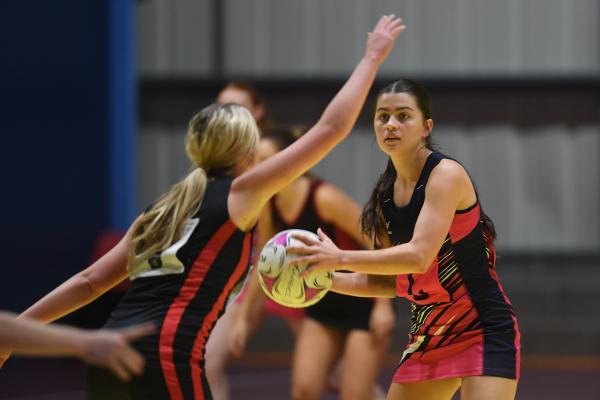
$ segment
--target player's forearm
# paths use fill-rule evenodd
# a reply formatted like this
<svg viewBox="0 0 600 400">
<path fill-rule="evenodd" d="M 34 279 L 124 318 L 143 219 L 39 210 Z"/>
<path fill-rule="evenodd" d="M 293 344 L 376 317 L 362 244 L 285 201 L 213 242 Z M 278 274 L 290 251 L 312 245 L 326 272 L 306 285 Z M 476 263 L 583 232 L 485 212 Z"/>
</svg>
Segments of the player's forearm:
<svg viewBox="0 0 600 400">
<path fill-rule="evenodd" d="M 58 354 L 67 355 L 79 355 L 82 347 L 81 336 L 75 329 L 61 326 L 52 326 L 44 327 L 38 322 L 23 318 L 17 320 L 14 315 L 7 313 L 0 313 L 0 350 L 10 351 L 20 354 L 43 355 L 54 355 Z"/>
<path fill-rule="evenodd" d="M 335 269 L 344 269 L 356 272 L 379 275 L 396 275 L 414 273 L 421 273 L 425 272 L 431 261 L 427 259 L 424 253 L 420 251 L 411 244 L 409 243 L 384 249 L 361 251 L 344 251 L 341 256 L 340 265 Z"/>
<path fill-rule="evenodd" d="M 371 276 L 366 274 L 356 273 L 345 273 L 335 272 L 334 277 L 333 284 L 330 290 L 342 294 L 360 297 L 381 297 L 390 298 L 395 297 L 395 279 L 392 277 L 383 277 Z"/>
<path fill-rule="evenodd" d="M 56 288 L 34 304 L 21 314 L 21 316 L 34 319 L 44 323 L 51 322 L 80 308 L 89 303 L 104 293 L 105 290 L 99 290 L 95 289 L 88 279 L 81 274 L 77 274 Z"/>
<path fill-rule="evenodd" d="M 379 67 L 377 62 L 365 56 L 359 63 L 354 70 L 352 74 L 324 111 L 318 123 L 319 124 L 331 127 L 331 130 L 344 135 L 348 134 L 354 125 L 358 117 L 375 78 Z"/>
</svg>

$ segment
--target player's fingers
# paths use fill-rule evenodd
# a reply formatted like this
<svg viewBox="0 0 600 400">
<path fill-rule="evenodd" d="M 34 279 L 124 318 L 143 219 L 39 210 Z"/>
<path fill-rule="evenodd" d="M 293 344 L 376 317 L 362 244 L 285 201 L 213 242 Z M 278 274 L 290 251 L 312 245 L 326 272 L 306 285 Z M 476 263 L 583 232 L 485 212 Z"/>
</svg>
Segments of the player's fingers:
<svg viewBox="0 0 600 400">
<path fill-rule="evenodd" d="M 387 15 L 383 15 L 378 21 L 375 26 L 373 30 L 373 32 L 375 32 L 383 28 L 389 18 L 389 16 Z"/>
<path fill-rule="evenodd" d="M 115 359 L 113 359 L 109 365 L 110 370 L 120 379 L 124 381 L 129 381 L 130 379 L 130 375 L 128 371 L 122 366 L 119 360 Z"/>
<path fill-rule="evenodd" d="M 406 27 L 404 24 L 393 29 L 391 32 L 394 37 L 396 37 L 407 28 Z"/>
<path fill-rule="evenodd" d="M 291 235 L 292 238 L 301 242 L 307 245 L 311 245 L 319 243 L 319 241 L 309 237 L 305 235 L 299 234 L 295 234 L 295 233 Z"/>
<path fill-rule="evenodd" d="M 387 30 L 388 30 L 390 25 L 394 20 L 396 18 L 394 14 L 389 14 L 391 15 L 386 15 L 382 25 L 382 29 Z"/>
<path fill-rule="evenodd" d="M 127 369 L 137 375 L 140 375 L 143 371 L 145 364 L 144 358 L 139 353 L 129 346 L 125 346 L 120 352 L 119 357 L 121 362 Z"/>
<path fill-rule="evenodd" d="M 320 228 L 318 228 L 317 233 L 318 236 L 322 242 L 329 242 L 333 243 L 332 241 L 326 233 Z"/>
<path fill-rule="evenodd" d="M 289 254 L 311 254 L 315 252 L 316 252 L 316 250 L 312 248 L 305 246 L 290 246 L 286 248 L 286 253 Z"/>
<path fill-rule="evenodd" d="M 392 31 L 398 27 L 404 25 L 402 19 L 398 18 L 390 22 L 390 23 L 387 28 L 390 31 Z"/>
</svg>

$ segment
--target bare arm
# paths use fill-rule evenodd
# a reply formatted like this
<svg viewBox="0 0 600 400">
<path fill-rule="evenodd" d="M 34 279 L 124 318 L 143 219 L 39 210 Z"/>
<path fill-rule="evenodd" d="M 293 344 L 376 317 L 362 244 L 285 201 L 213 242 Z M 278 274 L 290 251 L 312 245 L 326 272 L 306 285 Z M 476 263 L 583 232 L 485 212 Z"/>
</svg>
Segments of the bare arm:
<svg viewBox="0 0 600 400">
<path fill-rule="evenodd" d="M 231 216 L 237 226 L 243 230 L 248 230 L 254 225 L 265 202 L 277 192 L 311 168 L 322 159 L 342 140 L 348 135 L 358 116 L 371 87 L 379 66 L 391 51 L 395 39 L 404 28 L 400 20 L 392 16 L 383 16 L 369 35 L 365 54 L 345 84 L 327 107 L 318 122 L 300 139 L 284 150 L 239 176 L 233 181 L 228 201 L 228 208 Z"/>
<path fill-rule="evenodd" d="M 335 272 L 334 277 L 333 284 L 330 290 L 337 293 L 359 297 L 391 298 L 395 297 L 395 277 L 391 276 L 385 276 L 371 275 L 359 273 L 343 273 Z"/>
<path fill-rule="evenodd" d="M 119 283 L 127 277 L 127 251 L 130 235 L 129 231 L 120 242 L 102 257 L 87 268 L 70 278 L 34 304 L 20 315 L 38 320 L 45 323 L 53 321 L 80 308 L 89 303 Z"/>
<path fill-rule="evenodd" d="M 297 262 L 306 262 L 311 264 L 310 268 L 306 270 L 305 275 L 314 269 L 343 269 L 358 272 L 381 275 L 393 275 L 413 273 L 422 273 L 427 270 L 445 240 L 457 209 L 465 208 L 473 204 L 476 200 L 476 195 L 466 172 L 458 163 L 450 160 L 444 160 L 433 170 L 426 189 L 425 201 L 416 223 L 414 233 L 410 242 L 384 249 L 360 251 L 347 251 L 338 249 L 324 233 L 319 232 L 323 241 L 319 242 L 306 238 L 298 238 L 310 246 L 291 248 L 287 251 L 308 254 L 298 258 Z"/>
<path fill-rule="evenodd" d="M 144 325 L 131 327 L 120 331 L 87 331 L 60 325 L 45 326 L 38 322 L 27 318 L 16 319 L 14 315 L 4 312 L 0 312 L 0 351 L 11 351 L 17 354 L 51 356 L 74 356 L 82 359 L 87 362 L 113 370 L 121 379 L 128 380 L 131 373 L 140 374 L 144 366 L 144 361 L 141 355 L 126 343 L 148 334 L 154 330 L 153 325 Z"/>
</svg>

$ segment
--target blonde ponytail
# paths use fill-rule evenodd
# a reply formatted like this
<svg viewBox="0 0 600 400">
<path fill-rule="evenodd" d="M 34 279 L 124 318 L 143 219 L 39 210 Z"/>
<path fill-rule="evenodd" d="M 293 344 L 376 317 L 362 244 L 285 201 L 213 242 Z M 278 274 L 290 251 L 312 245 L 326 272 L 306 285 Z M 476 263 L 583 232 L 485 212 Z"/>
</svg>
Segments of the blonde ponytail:
<svg viewBox="0 0 600 400">
<path fill-rule="evenodd" d="M 180 238 L 184 223 L 199 207 L 203 200 L 206 189 L 208 178 L 229 171 L 249 157 L 253 157 L 258 146 L 259 136 L 258 129 L 252 116 L 244 107 L 234 104 L 212 104 L 202 110 L 190 120 L 186 144 L 187 155 L 197 168 L 158 199 L 153 206 L 133 223 L 132 238 L 128 251 L 128 267 L 136 265 L 168 247 Z"/>
<path fill-rule="evenodd" d="M 201 168 L 195 168 L 194 170 L 159 198 L 152 207 L 135 221 L 133 227 L 133 234 L 128 253 L 128 265 L 130 266 L 148 258 L 172 244 L 180 237 L 183 224 L 199 208 L 204 196 L 208 179 L 205 171 Z"/>
</svg>

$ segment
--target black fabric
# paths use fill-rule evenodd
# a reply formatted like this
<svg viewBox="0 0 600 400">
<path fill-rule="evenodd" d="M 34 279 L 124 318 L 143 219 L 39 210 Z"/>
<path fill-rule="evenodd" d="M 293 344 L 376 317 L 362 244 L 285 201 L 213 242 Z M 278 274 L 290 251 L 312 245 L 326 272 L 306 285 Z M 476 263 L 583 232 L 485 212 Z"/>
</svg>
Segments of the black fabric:
<svg viewBox="0 0 600 400">
<path fill-rule="evenodd" d="M 193 218 L 198 218 L 199 222 L 186 242 L 176 253 L 176 257 L 184 266 L 183 273 L 139 278 L 132 280 L 127 291 L 107 322 L 106 327 L 116 328 L 150 321 L 157 326 L 156 332 L 137 341 L 133 345 L 146 359 L 146 368 L 144 374 L 125 384 L 116 383 L 102 371 L 90 370 L 89 392 L 92 399 L 121 399 L 121 397 L 103 397 L 95 393 L 109 393 L 100 389 L 104 382 L 122 397 L 127 392 L 132 399 L 170 399 L 162 370 L 159 350 L 160 336 L 169 309 L 185 283 L 193 266 L 206 270 L 201 283 L 183 311 L 177 326 L 171 347 L 176 374 L 184 399 L 200 400 L 194 397 L 191 378 L 192 372 L 190 365 L 192 350 L 197 337 L 203 337 L 198 343 L 200 379 L 204 382 L 204 399 L 211 399 L 203 364 L 206 339 L 217 318 L 225 309 L 221 305 L 230 293 L 225 293 L 225 287 L 239 263 L 247 266 L 249 262 L 249 251 L 245 260 L 241 259 L 244 246 L 249 249 L 251 232 L 245 233 L 236 228 L 230 220 L 227 208 L 227 198 L 233 177 L 222 176 L 208 182 L 203 202 Z M 193 265 L 200 254 L 208 245 L 222 227 L 231 227 L 220 251 L 214 250 L 214 259 L 210 265 Z"/>
</svg>

